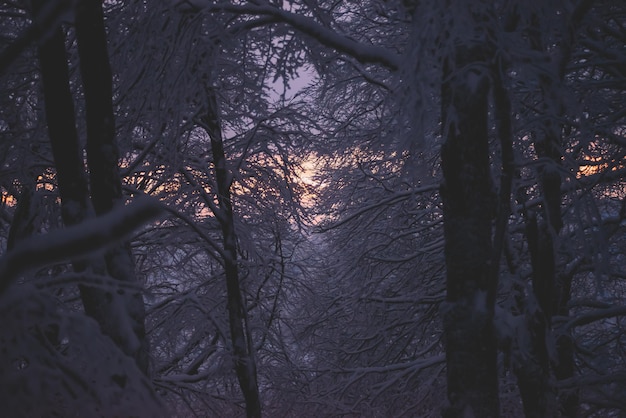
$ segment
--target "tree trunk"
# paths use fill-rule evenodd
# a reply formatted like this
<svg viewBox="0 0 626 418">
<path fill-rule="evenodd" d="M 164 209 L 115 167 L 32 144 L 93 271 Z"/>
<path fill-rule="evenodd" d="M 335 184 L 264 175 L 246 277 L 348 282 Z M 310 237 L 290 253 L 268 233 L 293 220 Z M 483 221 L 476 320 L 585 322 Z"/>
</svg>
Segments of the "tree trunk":
<svg viewBox="0 0 626 418">
<path fill-rule="evenodd" d="M 245 400 L 247 418 L 261 417 L 261 406 L 258 387 L 256 365 L 254 350 L 248 325 L 245 302 L 242 296 L 237 261 L 237 238 L 235 228 L 230 188 L 232 177 L 228 169 L 223 144 L 221 127 L 216 97 L 210 89 L 207 93 L 207 114 L 202 121 L 203 125 L 210 137 L 217 188 L 217 196 L 218 206 L 215 215 L 221 227 L 224 244 L 224 262 L 227 290 L 227 306 L 236 373 Z"/>
<path fill-rule="evenodd" d="M 48 129 L 56 171 L 56 176 L 62 208 L 62 215 L 64 223 L 68 225 L 74 225 L 93 215 L 80 145 L 75 123 L 74 104 L 70 89 L 69 73 L 64 42 L 65 38 L 61 28 L 57 28 L 38 49 L 38 53 L 43 87 L 45 111 Z M 33 1 L 33 14 L 37 15 L 40 9 L 44 6 L 45 0 Z"/>
<path fill-rule="evenodd" d="M 552 366 L 547 354 L 546 337 L 550 330 L 553 315 L 569 316 L 568 302 L 571 296 L 571 277 L 562 277 L 558 273 L 557 250 L 559 234 L 563 226 L 561 207 L 562 123 L 564 108 L 560 95 L 565 74 L 565 66 L 570 57 L 576 30 L 594 2 L 583 0 L 578 3 L 564 24 L 563 36 L 555 48 L 552 40 L 548 46 L 541 37 L 541 31 L 535 31 L 530 38 L 531 46 L 534 50 L 546 54 L 550 59 L 549 74 L 541 73 L 539 77 L 541 113 L 544 119 L 542 129 L 535 133 L 534 144 L 538 159 L 545 161 L 539 168 L 538 174 L 542 197 L 542 209 L 539 220 L 537 214 L 527 215 L 526 228 L 533 272 L 533 292 L 540 309 L 526 314 L 534 317 L 533 342 L 533 362 L 540 365 L 544 370 L 529 379 L 528 372 L 531 368 L 521 365 L 521 372 L 518 376 L 521 391 L 530 395 L 524 399 L 524 406 L 536 404 L 535 394 L 541 386 L 541 396 L 555 398 L 556 392 L 548 382 L 552 372 L 558 381 L 574 376 L 574 357 L 572 337 L 566 333 L 558 335 L 555 342 L 557 358 Z M 533 414 L 526 416 L 552 416 L 557 414 L 556 407 L 562 416 L 572 418 L 578 416 L 579 394 L 574 390 L 559 394 L 556 404 L 547 397 L 549 409 L 543 411 L 539 409 Z M 536 380 L 541 375 L 541 384 Z"/>
<path fill-rule="evenodd" d="M 76 30 L 81 76 L 85 96 L 87 139 L 87 156 L 89 168 L 92 200 L 97 215 L 106 213 L 122 200 L 121 184 L 118 164 L 119 152 L 115 137 L 115 126 L 112 96 L 112 75 L 108 56 L 102 2 L 98 0 L 79 0 L 76 11 Z"/>
<path fill-rule="evenodd" d="M 108 213 L 113 207 L 124 204 L 118 163 L 119 153 L 115 137 L 115 129 L 113 105 L 112 76 L 108 55 L 102 2 L 98 0 L 79 0 L 76 12 L 76 30 L 81 73 L 85 97 L 87 129 L 87 154 L 92 201 L 97 215 Z M 118 290 L 110 296 L 118 299 L 117 303 L 129 320 L 129 329 L 120 331 L 116 338 L 125 352 L 134 358 L 140 369 L 147 374 L 148 370 L 148 344 L 145 333 L 145 308 L 141 292 L 132 292 Z M 134 261 L 129 243 L 125 243 L 106 252 L 105 259 L 109 275 L 115 279 L 129 283 L 137 283 Z M 97 299 L 103 296 L 99 291 L 83 287 L 83 292 L 89 302 L 85 304 L 86 310 L 93 315 L 92 303 L 99 303 Z"/>
<path fill-rule="evenodd" d="M 488 138 L 488 103 L 489 81 L 486 58 L 488 51 L 481 45 L 457 47 L 454 57 L 445 63 L 442 90 L 442 115 L 444 143 L 441 154 L 444 181 L 441 188 L 444 218 L 445 256 L 447 271 L 447 290 L 446 303 L 442 313 L 446 345 L 448 408 L 445 417 L 473 416 L 486 418 L 499 416 L 497 361 L 497 345 L 493 324 L 496 282 L 490 273 L 492 253 L 492 223 L 496 206 L 490 173 Z"/>
<path fill-rule="evenodd" d="M 70 88 L 68 64 L 66 59 L 65 38 L 62 29 L 58 27 L 39 48 L 39 55 L 44 95 L 46 117 L 56 171 L 58 187 L 61 200 L 63 221 L 67 225 L 75 225 L 94 216 L 94 210 L 90 199 L 88 183 L 80 144 L 75 124 L 74 104 Z M 125 353 L 135 358 L 140 368 L 145 372 L 147 355 L 141 344 L 142 335 L 133 332 L 134 324 L 129 324 L 128 298 L 136 303 L 136 296 L 125 295 L 123 291 L 115 289 L 103 289 L 80 285 L 81 295 L 86 313 L 94 318 L 99 324 L 103 333 L 112 338 Z M 95 273 L 104 275 L 108 272 L 113 276 L 119 268 L 120 263 L 109 263 L 109 269 L 100 257 L 91 257 L 87 260 L 73 260 L 73 267 L 78 272 L 90 269 Z M 33 12 L 36 16 L 45 5 L 44 0 L 33 1 Z M 109 117 L 109 124 L 114 122 Z M 143 300 L 140 308 L 143 310 Z M 143 321 L 140 327 L 143 331 Z M 87 91 L 85 95 L 91 97 Z"/>
<path fill-rule="evenodd" d="M 515 359 L 514 368 L 524 408 L 525 416 L 529 418 L 540 418 L 550 416 L 557 416 L 556 392 L 554 386 L 551 382 L 551 367 L 547 341 L 550 332 L 551 310 L 554 274 L 554 258 L 553 241 L 543 226 L 539 227 L 535 215 L 529 215 L 526 221 L 526 232 L 533 270 L 533 294 L 527 298 L 534 298 L 536 302 L 522 304 L 521 309 L 524 314 L 525 331 L 529 335 L 523 339 L 527 345 L 518 347 L 518 354 Z"/>
<path fill-rule="evenodd" d="M 571 277 L 559 277 L 557 270 L 556 248 L 563 223 L 561 212 L 561 160 L 562 126 L 555 119 L 562 116 L 563 110 L 558 98 L 554 97 L 555 91 L 558 91 L 555 85 L 560 85 L 560 81 L 552 80 L 547 77 L 541 77 L 541 83 L 544 109 L 549 118 L 549 108 L 558 109 L 558 113 L 544 123 L 544 128 L 535 142 L 538 158 L 548 161 L 538 170 L 543 200 L 542 209 L 543 220 L 538 227 L 536 254 L 533 258 L 533 288 L 536 295 L 540 295 L 540 304 L 550 322 L 553 315 L 569 316 L 569 309 L 567 305 L 571 296 Z M 556 337 L 557 357 L 553 372 L 557 380 L 563 380 L 574 376 L 574 356 L 571 335 L 560 335 Z M 579 397 L 576 390 L 559 394 L 558 402 L 561 416 L 572 418 L 578 416 Z"/>
</svg>

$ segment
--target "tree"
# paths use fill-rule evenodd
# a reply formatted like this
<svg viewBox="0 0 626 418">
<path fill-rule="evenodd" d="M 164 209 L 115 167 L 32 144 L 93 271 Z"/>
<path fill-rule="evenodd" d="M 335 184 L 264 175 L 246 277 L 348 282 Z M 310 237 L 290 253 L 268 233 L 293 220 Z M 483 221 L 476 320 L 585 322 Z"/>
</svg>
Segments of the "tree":
<svg viewBox="0 0 626 418">
<path fill-rule="evenodd" d="M 450 406 L 445 415 L 450 417 L 470 416 L 499 417 L 497 358 L 497 343 L 493 325 L 498 276 L 492 274 L 491 265 L 498 262 L 493 256 L 492 227 L 496 206 L 490 170 L 488 135 L 488 106 L 490 45 L 486 43 L 489 36 L 487 27 L 482 22 L 488 10 L 471 11 L 463 9 L 456 12 L 463 16 L 478 15 L 467 22 L 461 21 L 462 28 L 474 32 L 474 39 L 462 40 L 456 33 L 457 28 L 452 28 L 452 56 L 444 58 L 442 90 L 442 125 L 444 141 L 442 145 L 441 158 L 443 177 L 441 192 L 442 199 L 447 277 L 446 287 L 447 293 L 443 313 L 447 366 L 447 387 Z"/>
<path fill-rule="evenodd" d="M 38 256 L 42 269 L 15 276 L 0 309 L 19 313 L 21 280 L 41 286 L 31 293 L 35 307 L 2 333 L 53 351 L 46 359 L 52 384 L 71 387 L 92 405 L 103 405 L 109 395 L 125 400 L 109 410 L 115 415 L 135 399 L 151 399 L 150 391 L 126 390 L 115 380 L 128 362 L 93 368 L 99 390 L 93 397 L 63 371 L 99 351 L 77 352 L 91 321 L 73 314 L 78 295 L 69 283 L 93 290 L 97 302 L 114 288 L 136 296 L 116 299 L 112 314 L 128 322 L 127 333 L 111 321 L 109 334 L 131 356 L 132 334 L 142 341 L 142 317 L 135 280 L 146 282 L 146 338 L 150 340 L 151 381 L 172 415 L 310 415 L 525 416 L 606 416 L 623 411 L 623 351 L 624 135 L 624 7 L 613 2 L 583 0 L 544 4 L 481 1 L 265 1 L 231 2 L 198 0 L 162 3 L 129 0 L 104 3 L 104 10 L 87 0 L 78 4 L 76 25 L 60 22 L 71 18 L 57 2 L 39 19 L 42 51 L 60 71 L 44 71 L 44 103 L 38 92 L 30 42 L 38 37 L 25 13 L 11 2 L 1 10 L 5 64 L 0 65 L 9 108 L 0 109 L 0 126 L 4 163 L 1 174 L 3 239 L 11 249 L 2 260 L 20 260 L 43 244 L 31 235 L 58 225 L 55 198 L 58 185 L 64 216 L 75 206 L 85 218 L 93 201 L 96 224 L 77 222 L 77 228 L 127 218 L 114 207 L 124 194 L 156 196 L 169 215 L 129 236 L 126 227 L 119 229 L 133 250 L 117 245 L 87 258 L 73 246 L 74 228 L 55 235 L 77 267 L 72 273 L 57 257 Z M 11 348 L 12 367 L 8 383 L 24 389 L 39 368 Z M 50 144 L 41 140 L 42 102 L 53 116 Z M 136 370 L 125 375 L 133 387 L 150 384 Z M 104 343 L 103 354 L 118 360 L 119 348 Z M 298 72 L 311 79 L 306 87 L 298 86 Z M 87 143 L 87 163 L 83 162 L 81 137 Z M 51 85 L 45 77 L 67 73 Z M 104 42 L 104 24 L 108 31 L 108 54 Z M 51 290 L 60 303 L 50 304 Z"/>
<path fill-rule="evenodd" d="M 120 183 L 117 167 L 118 163 L 115 152 L 104 164 L 111 174 L 104 190 L 92 185 L 90 197 L 83 162 L 82 152 L 75 125 L 74 108 L 63 31 L 58 25 L 42 26 L 46 22 L 42 15 L 48 11 L 47 5 L 41 2 L 34 2 L 32 12 L 35 17 L 33 23 L 41 37 L 38 50 L 43 88 L 43 98 L 52 152 L 55 160 L 56 178 L 62 205 L 62 219 L 67 226 L 77 225 L 94 216 L 91 197 L 100 196 L 109 191 L 108 186 L 114 187 Z M 127 280 L 129 287 L 101 286 L 79 283 L 85 312 L 97 320 L 103 333 L 112 339 L 123 353 L 134 358 L 138 367 L 147 373 L 147 350 L 141 345 L 146 342 L 143 330 L 143 301 L 140 293 L 135 290 L 129 291 L 134 284 L 132 277 Z M 100 4 L 94 2 L 82 4 L 78 14 L 79 21 L 79 41 L 88 48 L 88 54 L 83 53 L 83 61 L 90 61 L 88 55 L 93 54 L 101 59 L 97 66 L 106 64 L 106 43 Z M 108 143 L 109 150 L 114 148 L 112 108 L 106 115 L 106 99 L 111 100 L 110 93 L 106 91 L 106 71 L 103 78 L 96 77 L 95 82 L 104 88 L 104 94 L 92 88 L 91 79 L 85 73 L 93 70 L 89 62 L 84 64 L 83 76 L 86 88 L 85 96 L 90 104 L 88 125 L 91 132 L 87 141 L 92 144 L 98 140 L 93 133 L 101 133 L 100 116 L 110 125 Z M 68 244 L 72 254 L 62 253 L 65 257 L 72 257 L 74 270 L 79 274 L 119 278 L 119 271 L 132 271 L 132 263 L 128 255 L 124 265 L 117 259 L 109 259 L 108 267 L 97 255 L 85 255 L 80 247 L 75 244 Z M 145 382 L 130 367 L 127 372 L 110 370 L 108 377 L 123 388 L 127 382 L 131 384 L 129 394 L 137 388 L 136 396 L 150 397 L 151 392 L 139 389 Z M 69 336 L 57 333 L 67 326 L 60 322 L 64 317 L 53 317 L 43 345 L 50 344 L 50 350 L 63 350 L 63 339 Z M 3 287 L 7 287 L 13 275 L 20 272 L 11 263 L 20 263 L 20 246 L 14 243 L 26 237 L 22 229 L 18 234 L 12 234 L 13 257 L 9 257 Z M 89 389 L 89 384 L 77 377 L 82 390 L 96 390 L 96 395 L 85 406 L 86 410 L 96 410 L 109 407 L 97 391 L 106 383 L 99 377 L 95 380 L 96 388 Z M 60 400 L 48 393 L 42 400 L 44 410 L 51 412 L 60 409 L 69 391 L 61 391 Z M 33 190 L 25 186 L 20 198 L 28 208 Z M 103 173 L 98 171 L 93 158 L 90 164 L 92 179 L 101 180 Z M 10 411 L 17 413 L 25 413 L 20 397 Z M 39 364 L 30 365 L 32 358 L 26 352 L 25 368 L 36 369 Z M 13 222 L 16 227 L 25 221 L 20 216 L 30 211 L 20 212 Z M 99 36 L 99 48 L 92 49 L 91 38 Z M 148 410 L 158 403 L 153 400 L 144 399 Z M 112 363 L 120 358 L 106 349 L 104 355 L 113 357 Z M 77 361 L 86 361 L 79 353 L 72 353 L 68 358 L 77 357 Z M 105 101 L 103 116 L 97 109 L 101 100 Z M 52 250 L 52 261 L 62 261 L 55 258 Z M 67 378 L 71 373 L 66 373 L 61 379 Z M 115 406 L 111 406 L 109 410 L 113 413 Z M 39 255 L 42 259 L 47 260 L 47 256 Z M 98 210 L 102 214 L 109 210 Z M 45 308 L 40 314 L 45 316 Z M 53 351 L 53 357 L 59 353 Z M 131 396 L 128 402 L 134 402 Z M 46 384 L 52 383 L 53 377 Z M 30 233 L 36 232 L 31 228 Z"/>
<path fill-rule="evenodd" d="M 261 408 L 255 366 L 255 351 L 263 347 L 276 321 L 278 306 L 259 299 L 267 293 L 276 301 L 281 297 L 285 279 L 285 259 L 281 256 L 285 243 L 290 241 L 291 228 L 283 226 L 292 220 L 296 229 L 301 222 L 302 212 L 295 198 L 300 193 L 293 170 L 299 158 L 294 145 L 306 132 L 306 127 L 295 125 L 297 103 L 268 103 L 265 85 L 269 67 L 264 58 L 239 56 L 251 43 L 261 47 L 271 40 L 264 32 L 238 39 L 238 32 L 231 33 L 220 25 L 230 17 L 177 13 L 172 19 L 171 10 L 137 4 L 135 14 L 120 14 L 120 30 L 143 28 L 146 32 L 135 35 L 163 41 L 150 50 L 150 59 L 156 59 L 164 76 L 155 78 L 158 85 L 178 93 L 143 103 L 133 101 L 154 93 L 154 79 L 150 77 L 135 79 L 133 74 L 120 76 L 120 85 L 131 87 L 125 93 L 129 100 L 122 104 L 128 110 L 127 129 L 133 140 L 128 151 L 130 183 L 148 193 L 160 195 L 178 209 L 175 214 L 203 238 L 200 243 L 178 238 L 182 231 L 177 226 L 170 231 L 172 239 L 185 244 L 172 252 L 207 267 L 204 278 L 196 273 L 184 289 L 195 288 L 204 295 L 204 287 L 216 289 L 217 279 L 223 280 L 225 290 L 214 290 L 224 299 L 208 297 L 206 307 L 193 306 L 193 318 L 217 307 L 228 313 L 224 330 L 222 317 L 206 319 L 213 324 L 200 327 L 184 319 L 186 327 L 179 332 L 158 332 L 162 337 L 181 336 L 189 345 L 176 350 L 176 341 L 156 341 L 172 357 L 162 359 L 162 383 L 167 389 L 176 388 L 176 382 L 207 385 L 197 374 L 208 368 L 210 373 L 204 378 L 220 392 L 219 382 L 222 378 L 231 386 L 230 380 L 221 368 L 214 373 L 210 362 L 221 356 L 232 361 L 249 416 L 258 416 Z M 174 296 L 156 302 L 159 317 L 174 305 L 188 307 Z M 121 44 L 118 51 L 122 59 L 135 50 L 135 45 Z M 183 32 L 152 32 L 161 27 L 185 27 Z M 155 112 L 137 123 L 136 110 Z M 154 68 L 148 63 L 138 67 L 139 72 L 152 74 Z M 210 343 L 198 340 L 197 333 L 211 333 Z M 196 45 L 195 56 L 191 59 L 186 48 L 187 43 Z M 177 190 L 177 198 L 172 200 L 166 192 Z M 168 264 L 148 257 L 147 263 Z M 140 22 L 131 24 L 126 19 L 130 16 Z M 238 397 L 234 389 L 228 396 Z M 196 357 L 189 366 L 188 357 Z M 285 203 L 278 211 L 277 202 Z M 177 51 L 172 58 L 168 51 Z M 169 378 L 175 371 L 177 379 Z"/>
</svg>

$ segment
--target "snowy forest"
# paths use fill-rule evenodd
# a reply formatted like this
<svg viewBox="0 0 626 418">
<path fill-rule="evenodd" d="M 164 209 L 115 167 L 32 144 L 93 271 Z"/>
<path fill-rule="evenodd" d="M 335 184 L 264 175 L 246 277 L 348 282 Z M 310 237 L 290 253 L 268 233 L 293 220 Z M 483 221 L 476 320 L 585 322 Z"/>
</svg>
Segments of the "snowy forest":
<svg viewBox="0 0 626 418">
<path fill-rule="evenodd" d="M 5 417 L 433 417 L 456 418 L 527 417 L 626 417 L 626 1 L 608 0 L 0 0 L 0 409 Z"/>
</svg>

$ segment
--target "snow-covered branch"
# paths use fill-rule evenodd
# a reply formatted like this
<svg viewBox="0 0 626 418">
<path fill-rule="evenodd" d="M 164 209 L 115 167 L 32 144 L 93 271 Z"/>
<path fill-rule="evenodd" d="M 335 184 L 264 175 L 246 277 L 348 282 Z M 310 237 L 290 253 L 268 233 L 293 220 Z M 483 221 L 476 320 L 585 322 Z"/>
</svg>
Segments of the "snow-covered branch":
<svg viewBox="0 0 626 418">
<path fill-rule="evenodd" d="M 192 7 L 197 10 L 229 12 L 244 15 L 269 16 L 279 21 L 289 25 L 296 30 L 315 39 L 322 44 L 352 57 L 360 62 L 380 64 L 394 71 L 400 68 L 400 56 L 388 49 L 374 45 L 367 45 L 340 34 L 309 17 L 259 2 L 250 3 L 243 5 L 226 4 L 220 3 L 216 4 L 208 1 L 186 1 L 181 3 Z"/>
<path fill-rule="evenodd" d="M 384 205 L 388 205 L 407 198 L 413 195 L 423 193 L 435 191 L 439 188 L 439 184 L 431 184 L 407 190 L 397 192 L 386 198 L 363 207 L 346 217 L 336 222 L 329 226 L 322 228 L 322 231 L 333 229 L 345 224 L 361 215 Z"/>
<path fill-rule="evenodd" d="M 614 307 L 602 309 L 593 310 L 574 317 L 567 322 L 564 326 L 565 330 L 570 330 L 576 327 L 586 325 L 596 321 L 626 315 L 626 306 L 614 306 Z"/>
<path fill-rule="evenodd" d="M 43 235 L 39 235 L 23 240 L 12 250 L 4 255 L 0 260 L 0 296 L 17 277 L 26 270 L 43 266 L 47 264 L 73 258 L 82 257 L 92 252 L 104 249 L 128 236 L 134 230 L 163 212 L 163 207 L 157 200 L 142 196 L 129 205 L 116 209 L 105 215 L 68 228 L 53 231 Z"/>
</svg>

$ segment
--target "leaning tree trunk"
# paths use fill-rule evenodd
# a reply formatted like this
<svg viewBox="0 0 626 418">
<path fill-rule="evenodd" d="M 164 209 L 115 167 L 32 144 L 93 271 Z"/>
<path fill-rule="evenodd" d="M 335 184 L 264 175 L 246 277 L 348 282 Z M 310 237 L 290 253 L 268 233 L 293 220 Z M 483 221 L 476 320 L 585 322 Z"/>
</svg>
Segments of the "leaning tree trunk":
<svg viewBox="0 0 626 418">
<path fill-rule="evenodd" d="M 445 417 L 475 416 L 487 418 L 499 416 L 498 380 L 497 369 L 497 345 L 493 324 L 496 283 L 490 272 L 492 253 L 492 222 L 496 206 L 490 173 L 488 138 L 488 103 L 489 81 L 487 58 L 488 49 L 481 45 L 460 45 L 445 64 L 442 91 L 442 117 L 444 142 L 441 153 L 444 180 L 441 189 L 443 204 L 447 290 L 446 302 L 442 311 L 446 347 L 448 408 Z"/>
<path fill-rule="evenodd" d="M 217 198 L 218 206 L 214 208 L 215 216 L 221 227 L 224 250 L 224 262 L 227 290 L 227 306 L 236 373 L 245 400 L 247 418 L 261 417 L 261 406 L 257 378 L 256 363 L 253 345 L 247 320 L 247 315 L 245 303 L 240 286 L 239 270 L 237 263 L 237 241 L 231 196 L 232 175 L 228 169 L 223 145 L 222 132 L 216 98 L 214 92 L 207 90 L 207 115 L 200 121 L 210 137 L 217 190 Z"/>
</svg>

